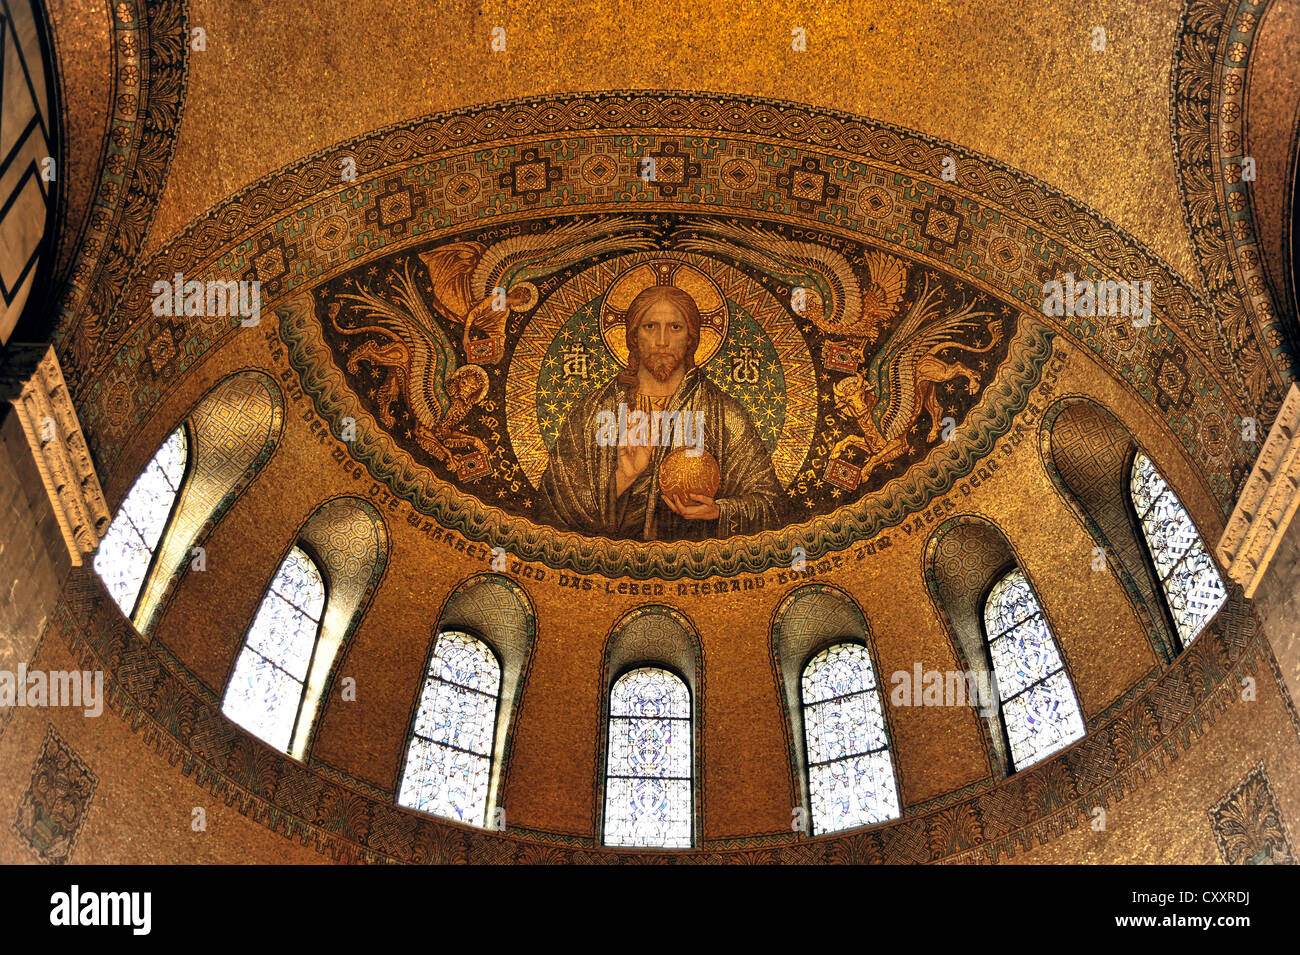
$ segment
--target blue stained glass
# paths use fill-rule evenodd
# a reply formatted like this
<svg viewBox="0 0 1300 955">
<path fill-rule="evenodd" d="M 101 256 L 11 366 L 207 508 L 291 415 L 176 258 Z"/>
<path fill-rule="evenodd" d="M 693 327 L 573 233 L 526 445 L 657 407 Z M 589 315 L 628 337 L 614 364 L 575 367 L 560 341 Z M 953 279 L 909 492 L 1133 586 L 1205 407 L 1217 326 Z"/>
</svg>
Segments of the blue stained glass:
<svg viewBox="0 0 1300 955">
<path fill-rule="evenodd" d="M 135 482 L 99 545 L 93 563 L 94 568 L 124 614 L 131 616 L 183 481 L 186 467 L 187 449 L 185 430 L 183 425 L 172 432 Z"/>
<path fill-rule="evenodd" d="M 811 808 L 817 834 L 863 825 L 870 825 L 899 817 L 900 811 L 891 760 L 887 751 L 849 758 L 810 767 Z"/>
<path fill-rule="evenodd" d="M 288 753 L 303 694 L 325 600 L 324 582 L 316 565 L 301 548 L 294 547 L 278 569 L 248 633 L 223 700 L 223 714 L 280 751 Z"/>
<path fill-rule="evenodd" d="M 1130 480 L 1130 491 L 1148 549 L 1167 598 L 1180 640 L 1184 646 L 1191 642 L 1209 622 L 1227 600 L 1227 593 L 1223 580 L 1186 509 L 1148 457 L 1140 452 L 1135 455 Z"/>
<path fill-rule="evenodd" d="M 1077 705 L 1073 705 L 1073 692 L 1065 672 L 1059 672 L 1004 702 L 1004 718 L 1013 753 L 1023 754 L 1017 759 L 1017 768 L 1039 760 L 1083 736 L 1085 729 Z"/>
<path fill-rule="evenodd" d="M 840 643 L 821 652 L 808 663 L 802 676 L 801 685 L 813 831 L 817 834 L 880 822 L 899 816 L 899 804 L 881 700 L 867 648 L 855 643 Z"/>
<path fill-rule="evenodd" d="M 685 684 L 673 674 L 658 668 L 639 668 L 622 675 L 611 690 L 605 802 L 605 843 L 612 846 L 689 847 L 692 841 L 692 730 L 690 694 Z"/>
<path fill-rule="evenodd" d="M 1084 735 L 1085 728 L 1078 703 L 1056 643 L 1027 577 L 1018 568 L 1007 573 L 991 590 L 985 606 L 985 629 L 1014 767 L 1018 770 L 1041 760 Z"/>
<path fill-rule="evenodd" d="M 1011 696 L 1046 678 L 1063 668 L 1063 664 L 1043 617 L 1039 614 L 1023 621 L 1001 636 L 990 641 L 990 649 L 1000 687 L 1007 696 Z"/>
<path fill-rule="evenodd" d="M 486 822 L 501 671 L 495 654 L 478 638 L 459 632 L 440 633 L 426 674 L 397 803 L 412 809 L 480 826 Z"/>
</svg>

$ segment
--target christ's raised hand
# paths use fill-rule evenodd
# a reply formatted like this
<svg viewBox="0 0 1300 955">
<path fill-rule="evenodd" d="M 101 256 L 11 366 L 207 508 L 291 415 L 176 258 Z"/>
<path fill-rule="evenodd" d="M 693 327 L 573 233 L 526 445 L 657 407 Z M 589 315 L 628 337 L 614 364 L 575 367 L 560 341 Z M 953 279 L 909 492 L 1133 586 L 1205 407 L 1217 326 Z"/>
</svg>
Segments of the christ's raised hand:
<svg viewBox="0 0 1300 955">
<path fill-rule="evenodd" d="M 627 489 L 648 467 L 652 458 L 652 450 L 649 446 L 624 443 L 618 447 L 618 464 L 615 476 L 616 488 L 616 496 L 621 496 Z"/>
</svg>

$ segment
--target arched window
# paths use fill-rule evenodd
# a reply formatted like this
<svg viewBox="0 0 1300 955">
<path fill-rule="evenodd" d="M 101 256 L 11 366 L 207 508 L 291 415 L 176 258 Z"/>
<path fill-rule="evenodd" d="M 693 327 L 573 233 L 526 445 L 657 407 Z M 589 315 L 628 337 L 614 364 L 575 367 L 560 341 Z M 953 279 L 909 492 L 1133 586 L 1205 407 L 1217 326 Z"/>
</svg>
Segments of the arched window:
<svg viewBox="0 0 1300 955">
<path fill-rule="evenodd" d="M 167 438 L 131 488 L 99 546 L 92 565 L 125 615 L 131 618 L 186 473 L 187 459 L 187 441 L 185 428 L 182 424 Z"/>
<path fill-rule="evenodd" d="M 485 643 L 465 633 L 445 632 L 438 636 L 425 679 L 422 695 L 409 746 L 397 803 L 409 808 L 480 826 L 485 824 L 502 668 L 493 652 Z"/>
<path fill-rule="evenodd" d="M 604 842 L 609 846 L 688 847 L 692 844 L 693 797 L 691 696 L 684 681 L 665 669 L 645 667 L 627 671 L 614 684 L 610 692 L 609 731 L 606 777 Z"/>
<path fill-rule="evenodd" d="M 1163 588 L 1182 646 L 1189 644 L 1206 625 L 1226 600 L 1227 593 L 1221 576 L 1186 509 L 1147 456 L 1139 451 L 1134 457 L 1130 479 L 1130 492 L 1148 550 Z"/>
<path fill-rule="evenodd" d="M 225 716 L 284 753 L 295 738 L 306 682 L 317 642 L 326 596 L 322 574 L 314 561 L 302 548 L 295 546 L 280 566 L 252 624 L 226 690 L 222 709 Z"/>
<path fill-rule="evenodd" d="M 985 603 L 984 618 L 986 639 L 1001 706 L 1002 719 L 1014 766 L 1017 770 L 1033 764 L 1084 736 L 1085 729 L 1076 694 L 1037 598 L 1025 574 L 1017 568 L 1005 574 L 992 588 Z"/>
<path fill-rule="evenodd" d="M 809 661 L 802 674 L 801 695 L 806 742 L 813 834 L 818 834 L 881 822 L 899 816 L 899 804 L 880 695 L 867 648 L 856 643 L 841 643 L 823 650 Z"/>
</svg>

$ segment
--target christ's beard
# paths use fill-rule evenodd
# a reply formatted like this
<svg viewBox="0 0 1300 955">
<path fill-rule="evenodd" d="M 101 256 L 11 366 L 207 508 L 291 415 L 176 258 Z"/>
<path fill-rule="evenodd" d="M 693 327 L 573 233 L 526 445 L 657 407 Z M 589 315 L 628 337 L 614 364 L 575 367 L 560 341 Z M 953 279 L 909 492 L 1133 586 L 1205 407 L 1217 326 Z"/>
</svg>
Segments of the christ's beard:
<svg viewBox="0 0 1300 955">
<path fill-rule="evenodd" d="M 663 355 L 650 355 L 643 358 L 644 365 L 659 382 L 665 382 L 669 380 L 674 372 L 682 363 L 682 356 L 671 354 Z"/>
</svg>

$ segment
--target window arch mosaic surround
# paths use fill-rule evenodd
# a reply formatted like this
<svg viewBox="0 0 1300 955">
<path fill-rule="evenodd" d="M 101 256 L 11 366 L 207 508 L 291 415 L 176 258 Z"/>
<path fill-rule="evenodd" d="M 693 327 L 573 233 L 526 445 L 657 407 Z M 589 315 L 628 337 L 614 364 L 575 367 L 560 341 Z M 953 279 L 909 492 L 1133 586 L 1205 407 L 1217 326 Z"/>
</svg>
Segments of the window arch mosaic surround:
<svg viewBox="0 0 1300 955">
<path fill-rule="evenodd" d="M 992 679 L 982 628 L 983 600 L 1000 570 L 1016 561 L 1008 539 L 999 528 L 986 519 L 969 515 L 957 515 L 938 525 L 926 541 L 924 561 L 926 583 L 935 612 L 950 640 L 960 669 Z M 999 714 L 972 710 L 985 751 L 990 774 L 995 780 L 1012 773 L 1012 762 Z"/>
<path fill-rule="evenodd" d="M 510 759 L 515 731 L 523 706 L 537 630 L 536 613 L 528 593 L 515 581 L 500 572 L 474 573 L 451 590 L 440 611 L 431 637 L 430 654 L 436 645 L 437 635 L 449 631 L 465 632 L 483 641 L 496 655 L 501 665 L 500 697 L 488 793 L 487 826 L 508 825 L 505 815 L 496 815 L 502 809 L 509 785 Z M 422 673 L 420 687 L 414 691 L 407 737 L 412 732 L 419 709 L 419 694 L 424 678 Z M 405 766 L 399 765 L 394 785 L 395 792 L 399 789 Z"/>
<path fill-rule="evenodd" d="M 270 459 L 281 437 L 283 422 L 283 395 L 278 385 L 262 371 L 246 370 L 233 373 L 220 381 L 200 399 L 186 418 L 192 437 L 192 473 L 178 499 L 174 523 L 161 544 L 158 562 L 160 572 L 149 581 L 137 615 L 141 632 L 151 632 L 165 611 L 182 577 L 191 570 L 195 546 L 202 546 L 212 529 L 254 481 Z"/>
<path fill-rule="evenodd" d="M 809 769 L 809 748 L 805 722 L 803 680 L 808 664 L 827 649 L 846 643 L 863 647 L 874 671 L 877 660 L 872 632 L 860 607 L 850 595 L 831 585 L 809 584 L 792 590 L 774 610 L 770 627 L 773 671 L 784 714 L 782 729 L 786 736 L 789 751 L 792 806 L 803 807 L 805 823 L 800 830 L 806 834 L 822 834 L 825 828 L 817 826 L 813 818 L 815 798 L 811 791 Z M 894 816 L 902 813 L 904 784 L 892 746 L 895 735 L 890 709 L 881 694 L 881 714 L 888 751 L 890 778 L 874 777 L 880 791 L 892 794 L 891 807 L 898 806 Z M 878 673 L 875 678 L 878 693 L 882 694 Z M 865 825 L 871 823 L 863 821 L 844 824 Z"/>
<path fill-rule="evenodd" d="M 1080 520 L 1097 545 L 1105 548 L 1106 567 L 1116 575 L 1140 621 L 1158 660 L 1167 665 L 1177 653 L 1176 638 L 1160 586 L 1150 570 L 1140 528 L 1132 511 L 1129 486 L 1130 464 L 1135 441 L 1128 429 L 1114 414 L 1089 395 L 1063 395 L 1044 414 L 1039 433 L 1041 462 L 1058 493 Z"/>
<path fill-rule="evenodd" d="M 306 677 L 303 707 L 288 753 L 296 759 L 306 760 L 327 698 L 352 637 L 387 566 L 389 536 L 382 518 L 371 503 L 345 495 L 322 503 L 301 528 L 290 548 L 301 545 L 312 557 L 324 580 L 326 596 L 321 619 L 320 637 Z M 233 675 L 242 645 L 232 658 L 231 671 Z"/>
<path fill-rule="evenodd" d="M 690 797 L 691 819 L 690 839 L 685 845 L 698 845 L 704 831 L 704 807 L 702 785 L 705 762 L 700 716 L 704 712 L 705 678 L 703 651 L 697 631 L 687 618 L 677 610 L 659 605 L 647 605 L 630 611 L 614 625 L 606 642 L 601 679 L 602 696 L 600 729 L 596 742 L 596 778 L 593 826 L 598 844 L 603 844 L 607 826 L 607 782 L 610 753 L 610 732 L 614 685 L 627 673 L 639 669 L 661 669 L 679 679 L 688 691 L 691 706 Z"/>
<path fill-rule="evenodd" d="M 169 515 L 161 506 L 158 493 L 150 493 L 148 511 L 141 522 L 158 532 L 147 574 L 139 581 L 136 600 L 122 609 L 144 634 L 153 630 L 198 553 L 194 550 L 267 464 L 280 438 L 283 420 L 283 396 L 277 384 L 262 371 L 246 370 L 232 373 L 213 386 L 196 403 L 167 441 L 182 441 L 182 455 L 172 457 L 172 464 L 184 463 L 184 478 L 176 484 Z M 146 479 L 167 446 L 167 442 L 137 479 L 136 486 Z M 101 579 L 111 572 L 107 551 L 103 552 Z M 134 485 L 118 512 L 125 515 Z M 116 548 L 122 543 L 115 538 L 110 544 Z"/>
</svg>

